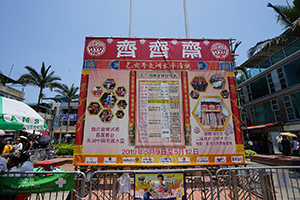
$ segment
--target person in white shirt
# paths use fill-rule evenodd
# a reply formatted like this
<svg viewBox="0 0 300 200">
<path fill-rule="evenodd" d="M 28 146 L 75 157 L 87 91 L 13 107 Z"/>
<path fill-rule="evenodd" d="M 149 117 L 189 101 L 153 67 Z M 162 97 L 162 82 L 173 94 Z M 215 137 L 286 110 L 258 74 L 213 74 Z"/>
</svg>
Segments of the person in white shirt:
<svg viewBox="0 0 300 200">
<path fill-rule="evenodd" d="M 7 171 L 7 160 L 4 158 L 0 156 L 0 173 L 3 172 Z"/>
<path fill-rule="evenodd" d="M 29 154 L 25 153 L 24 153 L 20 155 L 20 159 L 19 170 L 20 172 L 33 171 L 34 171 L 33 166 L 33 165 L 29 160 Z M 28 177 L 29 176 L 33 176 L 33 174 L 28 174 Z M 27 176 L 27 173 L 26 175 L 23 176 Z"/>
<path fill-rule="evenodd" d="M 293 156 L 299 156 L 299 140 L 298 142 L 296 137 L 294 137 L 293 140 Z"/>
<path fill-rule="evenodd" d="M 14 146 L 15 154 L 17 155 L 21 153 L 23 149 L 23 145 L 20 138 L 17 138 L 15 142 L 16 144 Z"/>
</svg>

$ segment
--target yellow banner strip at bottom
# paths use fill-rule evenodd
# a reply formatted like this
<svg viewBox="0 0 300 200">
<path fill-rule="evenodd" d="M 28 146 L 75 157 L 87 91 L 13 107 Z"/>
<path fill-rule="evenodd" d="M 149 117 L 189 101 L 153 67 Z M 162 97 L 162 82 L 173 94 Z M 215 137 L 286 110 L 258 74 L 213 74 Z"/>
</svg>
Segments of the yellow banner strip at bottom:
<svg viewBox="0 0 300 200">
<path fill-rule="evenodd" d="M 110 154 L 102 155 L 96 154 L 78 154 L 74 153 L 74 157 L 73 161 L 75 166 L 167 166 L 184 166 L 207 165 L 241 165 L 246 164 L 244 154 L 225 154 L 215 155 L 217 154 L 211 155 L 192 155 L 188 156 L 184 155 L 163 156 L 159 155 L 137 155 L 129 156 Z"/>
</svg>

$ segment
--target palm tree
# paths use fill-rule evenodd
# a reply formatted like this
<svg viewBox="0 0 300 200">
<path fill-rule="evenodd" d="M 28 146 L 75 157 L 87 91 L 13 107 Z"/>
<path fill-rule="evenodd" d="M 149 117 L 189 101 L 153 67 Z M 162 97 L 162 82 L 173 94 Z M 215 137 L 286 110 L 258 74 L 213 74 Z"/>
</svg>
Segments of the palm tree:
<svg viewBox="0 0 300 200">
<path fill-rule="evenodd" d="M 269 2 L 267 6 L 272 8 L 276 13 L 277 21 L 278 22 L 282 25 L 285 31 L 284 33 L 277 37 L 258 42 L 255 46 L 251 47 L 248 51 L 248 57 L 250 57 L 260 50 L 267 50 L 270 46 L 282 44 L 296 38 L 296 37 L 300 37 L 300 0 L 294 0 L 293 2 L 293 6 L 290 6 L 287 1 L 287 6 L 281 5 L 274 5 L 270 3 Z"/>
<path fill-rule="evenodd" d="M 238 42 L 234 42 L 234 47 L 232 47 L 231 52 L 232 61 L 233 65 L 233 68 L 235 72 L 235 75 L 240 74 L 242 75 L 240 76 L 246 76 L 244 77 L 248 78 L 247 68 L 243 66 L 236 66 L 236 56 L 239 56 L 236 53 L 237 48 L 241 45 L 242 42 L 240 41 L 236 41 Z"/>
<path fill-rule="evenodd" d="M 79 98 L 79 94 L 77 93 L 79 89 L 79 87 L 75 87 L 73 82 L 70 88 L 65 84 L 63 84 L 61 88 L 57 90 L 54 91 L 58 93 L 60 93 L 54 97 L 58 99 L 58 98 L 66 100 L 68 103 L 67 121 L 66 134 L 68 134 L 69 124 L 69 115 L 72 110 L 71 102 L 74 100 Z M 60 138 L 61 140 L 61 135 Z"/>
<path fill-rule="evenodd" d="M 54 71 L 50 72 L 49 71 L 51 67 L 51 64 L 46 70 L 44 62 L 42 62 L 42 66 L 40 72 L 39 74 L 34 68 L 33 68 L 29 66 L 25 66 L 25 68 L 29 73 L 21 75 L 17 82 L 19 82 L 23 85 L 29 85 L 39 87 L 39 91 L 37 108 L 37 112 L 39 111 L 40 103 L 40 102 L 43 97 L 43 89 L 48 88 L 52 91 L 53 88 L 61 88 L 61 84 L 56 81 L 61 81 L 60 77 L 54 75 Z"/>
</svg>

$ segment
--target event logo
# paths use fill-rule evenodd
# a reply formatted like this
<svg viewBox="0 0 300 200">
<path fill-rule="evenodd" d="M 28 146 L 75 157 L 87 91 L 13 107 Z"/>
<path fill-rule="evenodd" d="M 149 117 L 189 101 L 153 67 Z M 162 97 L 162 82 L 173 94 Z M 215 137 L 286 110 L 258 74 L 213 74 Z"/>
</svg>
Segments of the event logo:
<svg viewBox="0 0 300 200">
<path fill-rule="evenodd" d="M 183 163 L 190 163 L 190 157 L 178 157 L 178 162 L 182 164 Z"/>
<path fill-rule="evenodd" d="M 212 45 L 211 48 L 211 52 L 215 58 L 220 59 L 225 59 L 229 54 L 229 50 L 227 46 L 221 43 L 216 43 Z"/>
<path fill-rule="evenodd" d="M 194 130 L 194 131 L 196 134 L 200 133 L 200 128 L 199 127 L 195 127 Z"/>
<path fill-rule="evenodd" d="M 243 156 L 232 156 L 231 158 L 231 162 L 234 162 L 232 163 L 237 162 L 243 162 Z"/>
<path fill-rule="evenodd" d="M 90 56 L 99 56 L 103 54 L 106 50 L 106 46 L 105 43 L 100 40 L 92 40 L 92 41 L 88 43 L 87 47 L 87 51 Z"/>
<path fill-rule="evenodd" d="M 197 163 L 209 163 L 209 158 L 207 157 L 197 157 Z"/>
<path fill-rule="evenodd" d="M 117 158 L 115 157 L 104 157 L 104 164 L 116 164 Z"/>
<path fill-rule="evenodd" d="M 86 157 L 85 159 L 85 163 L 88 164 L 97 164 L 98 162 L 98 157 Z"/>
<path fill-rule="evenodd" d="M 154 163 L 154 158 L 152 157 L 142 157 L 142 163 Z"/>
<path fill-rule="evenodd" d="M 216 157 L 215 158 L 215 163 L 226 163 L 226 156 L 218 156 Z"/>
<path fill-rule="evenodd" d="M 172 162 L 172 158 L 170 157 L 161 157 L 160 159 L 160 163 L 163 164 L 171 164 Z"/>
<path fill-rule="evenodd" d="M 135 164 L 135 158 L 133 157 L 123 157 L 123 163 L 126 164 Z"/>
</svg>

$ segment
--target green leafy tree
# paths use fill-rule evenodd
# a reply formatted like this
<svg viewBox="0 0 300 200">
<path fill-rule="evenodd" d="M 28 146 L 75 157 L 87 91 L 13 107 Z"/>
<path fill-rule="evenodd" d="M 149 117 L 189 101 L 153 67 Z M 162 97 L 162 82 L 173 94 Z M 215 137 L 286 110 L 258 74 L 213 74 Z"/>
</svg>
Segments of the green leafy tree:
<svg viewBox="0 0 300 200">
<path fill-rule="evenodd" d="M 78 93 L 79 87 L 75 87 L 73 82 L 73 84 L 69 87 L 65 84 L 63 84 L 61 88 L 57 90 L 54 91 L 58 93 L 60 93 L 54 97 L 58 99 L 59 98 L 67 101 L 68 103 L 67 121 L 66 134 L 68 134 L 69 124 L 69 115 L 72 110 L 71 102 L 79 98 L 79 94 Z"/>
<path fill-rule="evenodd" d="M 297 37 L 300 37 L 300 0 L 294 0 L 293 2 L 293 6 L 290 6 L 287 1 L 287 5 L 274 5 L 270 3 L 269 2 L 267 6 L 273 9 L 275 12 L 277 18 L 277 22 L 281 24 L 285 32 L 279 36 L 259 42 L 248 50 L 248 57 L 252 56 L 257 52 L 261 50 L 266 50 L 271 46 L 275 45 L 279 45 L 294 39 Z"/>
<path fill-rule="evenodd" d="M 42 66 L 39 73 L 33 68 L 30 66 L 25 66 L 25 68 L 28 72 L 28 73 L 21 75 L 17 82 L 19 82 L 23 85 L 29 85 L 34 86 L 39 88 L 38 102 L 37 107 L 37 113 L 39 110 L 41 100 L 43 97 L 43 91 L 45 88 L 49 88 L 51 92 L 53 88 L 61 88 L 61 84 L 57 81 L 61 81 L 60 77 L 54 75 L 54 71 L 50 72 L 51 65 L 47 68 L 45 68 L 45 66 L 44 62 L 42 62 Z"/>
</svg>

